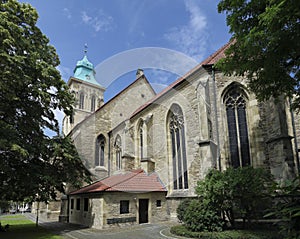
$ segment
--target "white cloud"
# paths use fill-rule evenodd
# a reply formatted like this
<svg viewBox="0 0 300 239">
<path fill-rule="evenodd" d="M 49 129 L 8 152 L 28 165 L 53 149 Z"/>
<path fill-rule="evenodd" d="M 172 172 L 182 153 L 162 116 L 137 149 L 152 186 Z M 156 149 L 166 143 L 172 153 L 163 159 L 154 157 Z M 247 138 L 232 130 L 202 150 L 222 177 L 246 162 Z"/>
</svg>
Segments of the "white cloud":
<svg viewBox="0 0 300 239">
<path fill-rule="evenodd" d="M 196 3 L 196 1 L 192 0 L 185 0 L 185 8 L 189 15 L 189 19 L 188 23 L 184 25 L 179 27 L 175 27 L 169 30 L 169 32 L 165 34 L 165 38 L 174 44 L 179 50 L 188 55 L 198 60 L 202 60 L 205 53 L 205 47 L 208 39 L 207 34 L 207 21 L 206 17 L 202 12 L 200 8 Z"/>
<path fill-rule="evenodd" d="M 69 19 L 73 18 L 72 17 L 72 15 L 69 9 L 68 8 L 64 8 L 63 10 L 63 14 Z"/>
<path fill-rule="evenodd" d="M 104 31 L 108 31 L 112 30 L 113 26 L 113 18 L 110 16 L 106 14 L 100 9 L 95 17 L 90 15 L 85 11 L 82 12 L 81 15 L 82 22 L 87 25 L 91 26 L 94 30 L 95 32 Z"/>
</svg>

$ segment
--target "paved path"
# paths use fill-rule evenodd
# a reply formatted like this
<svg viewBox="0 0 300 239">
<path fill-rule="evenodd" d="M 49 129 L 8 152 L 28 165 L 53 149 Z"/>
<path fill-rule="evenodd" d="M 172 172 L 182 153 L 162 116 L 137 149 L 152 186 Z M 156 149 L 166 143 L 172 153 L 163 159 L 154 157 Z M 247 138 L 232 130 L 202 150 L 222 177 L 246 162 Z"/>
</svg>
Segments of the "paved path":
<svg viewBox="0 0 300 239">
<path fill-rule="evenodd" d="M 142 224 L 124 228 L 115 228 L 111 229 L 99 230 L 84 227 L 79 225 L 49 221 L 45 221 L 39 218 L 39 225 L 46 228 L 53 233 L 58 234 L 62 236 L 67 239 L 128 239 L 172 239 L 183 238 L 172 235 L 169 230 L 173 223 L 149 224 Z M 35 215 L 31 214 L 26 214 L 27 218 L 35 222 Z"/>
</svg>

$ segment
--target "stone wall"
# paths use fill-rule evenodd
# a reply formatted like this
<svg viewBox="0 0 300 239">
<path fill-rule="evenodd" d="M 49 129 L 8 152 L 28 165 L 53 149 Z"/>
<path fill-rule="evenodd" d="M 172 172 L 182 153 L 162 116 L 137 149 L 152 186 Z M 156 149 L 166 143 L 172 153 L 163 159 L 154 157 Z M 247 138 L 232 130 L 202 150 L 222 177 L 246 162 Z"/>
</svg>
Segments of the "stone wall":
<svg viewBox="0 0 300 239">
<path fill-rule="evenodd" d="M 109 134 L 112 128 L 117 126 L 127 118 L 141 105 L 153 97 L 154 93 L 147 81 L 143 76 L 138 79 L 131 86 L 127 88 L 107 103 L 99 110 L 85 119 L 85 120 L 74 128 L 70 134 L 73 139 L 78 152 L 87 168 L 98 178 L 102 178 L 107 176 L 113 168 L 112 159 L 112 153 L 113 143 L 109 149 L 109 144 L 111 137 Z M 105 163 L 103 167 L 96 167 L 95 162 L 95 150 L 97 137 L 101 134 L 104 136 L 106 141 L 105 148 Z"/>
<path fill-rule="evenodd" d="M 139 193 L 112 192 L 99 194 L 81 195 L 75 195 L 70 197 L 69 208 L 70 213 L 69 222 L 88 226 L 99 229 L 115 227 L 127 227 L 127 226 L 140 223 L 139 220 L 139 199 L 149 199 L 148 214 L 148 219 L 150 223 L 156 223 L 169 220 L 168 207 L 166 201 L 165 192 Z M 120 211 L 120 200 L 129 200 L 129 212 L 121 214 Z M 89 202 L 87 211 L 84 210 L 84 198 L 88 198 Z M 80 199 L 80 208 L 78 211 L 76 206 L 77 199 Z M 71 199 L 74 203 L 71 209 Z M 161 200 L 159 204 L 157 204 L 157 200 Z"/>
</svg>

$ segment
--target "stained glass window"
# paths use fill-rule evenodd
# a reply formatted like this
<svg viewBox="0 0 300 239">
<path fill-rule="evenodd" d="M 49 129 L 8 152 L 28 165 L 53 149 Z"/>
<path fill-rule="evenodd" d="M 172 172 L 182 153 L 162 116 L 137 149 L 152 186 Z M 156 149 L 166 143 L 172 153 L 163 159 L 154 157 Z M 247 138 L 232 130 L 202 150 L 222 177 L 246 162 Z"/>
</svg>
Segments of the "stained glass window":
<svg viewBox="0 0 300 239">
<path fill-rule="evenodd" d="M 171 142 L 172 155 L 173 175 L 173 183 L 174 189 L 188 189 L 188 179 L 187 164 L 185 140 L 185 131 L 183 114 L 181 109 L 176 103 L 170 108 L 169 121 L 169 126 Z"/>
<path fill-rule="evenodd" d="M 229 139 L 229 148 L 230 154 L 231 166 L 235 168 L 250 165 L 250 155 L 248 133 L 247 125 L 246 102 L 245 97 L 242 93 L 242 91 L 237 88 L 233 88 L 233 89 L 229 91 L 225 97 L 224 104 L 225 102 L 228 129 Z"/>
</svg>

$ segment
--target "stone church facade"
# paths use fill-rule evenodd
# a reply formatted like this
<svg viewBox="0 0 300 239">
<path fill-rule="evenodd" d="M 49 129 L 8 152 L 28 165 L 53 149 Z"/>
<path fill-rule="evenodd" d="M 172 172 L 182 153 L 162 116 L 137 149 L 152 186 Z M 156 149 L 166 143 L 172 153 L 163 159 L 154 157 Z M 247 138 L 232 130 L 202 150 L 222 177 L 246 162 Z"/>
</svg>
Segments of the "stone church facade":
<svg viewBox="0 0 300 239">
<path fill-rule="evenodd" d="M 71 136 L 84 163 L 94 176 L 96 182 L 71 193 L 63 203 L 61 217 L 68 218 L 69 222 L 78 223 L 99 229 L 108 227 L 164 220 L 176 220 L 176 209 L 181 199 L 195 196 L 194 189 L 198 181 L 204 178 L 209 169 L 214 168 L 224 170 L 229 167 L 242 167 L 250 165 L 254 167 L 262 167 L 270 170 L 278 182 L 298 174 L 299 162 L 299 150 L 297 142 L 300 130 L 299 117 L 290 111 L 288 100 L 284 99 L 276 103 L 271 99 L 266 102 L 258 102 L 254 94 L 247 90 L 247 78 L 227 76 L 214 68 L 214 64 L 221 58 L 229 45 L 227 44 L 215 53 L 184 75 L 158 94 L 153 90 L 142 70 L 137 71 L 136 78 L 129 86 L 107 102 L 103 101 L 104 88 L 96 80 L 93 66 L 86 57 L 77 63 L 73 76 L 68 83 L 78 102 L 73 117 L 64 117 L 63 126 L 64 133 Z M 160 182 L 154 187 L 150 187 L 154 182 Z"/>
</svg>

